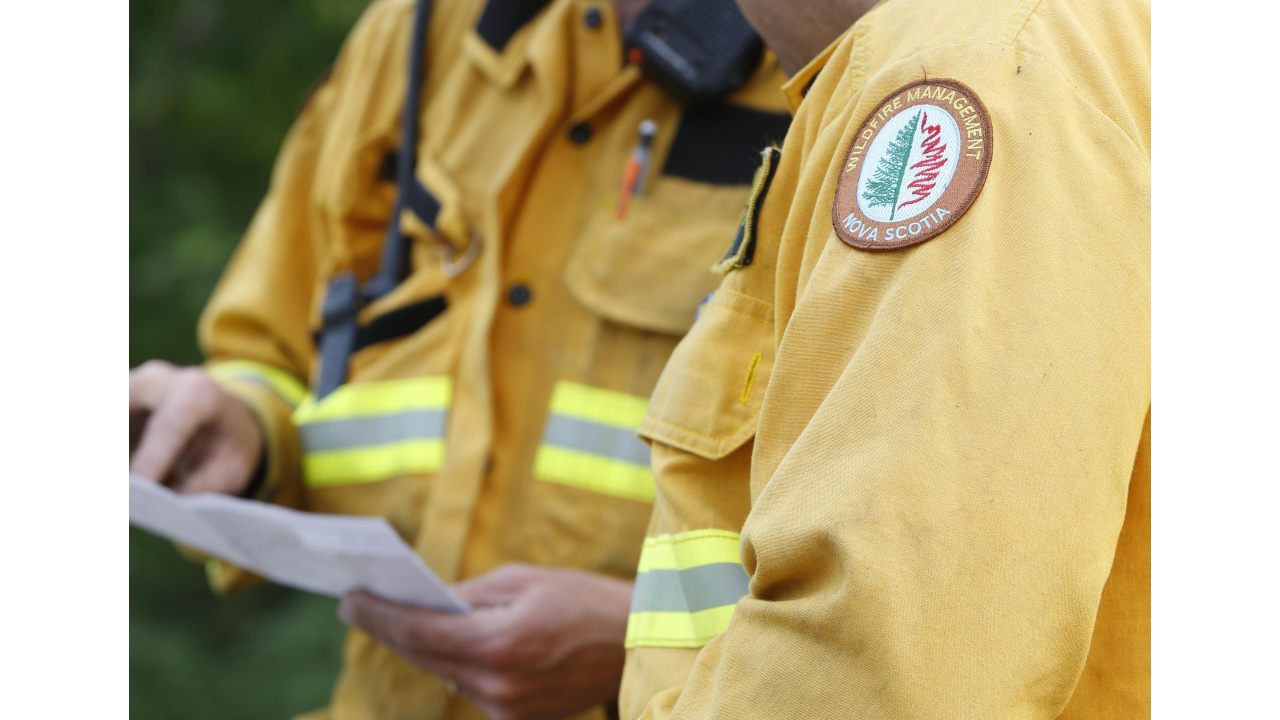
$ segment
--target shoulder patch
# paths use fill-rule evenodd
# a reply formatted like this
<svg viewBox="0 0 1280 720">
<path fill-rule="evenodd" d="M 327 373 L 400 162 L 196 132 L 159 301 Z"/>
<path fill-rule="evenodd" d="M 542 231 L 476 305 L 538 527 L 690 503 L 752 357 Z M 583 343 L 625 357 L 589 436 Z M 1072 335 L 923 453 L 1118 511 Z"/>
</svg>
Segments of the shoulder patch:
<svg viewBox="0 0 1280 720">
<path fill-rule="evenodd" d="M 756 234 L 761 207 L 776 172 L 780 158 L 780 149 L 771 145 L 761 152 L 762 161 L 755 174 L 750 195 L 731 244 L 725 255 L 711 267 L 712 273 L 723 274 L 734 268 L 748 266 L 753 261 L 757 238 Z"/>
<path fill-rule="evenodd" d="M 864 122 L 850 144 L 838 182 L 833 209 L 833 226 L 842 241 L 855 248 L 873 251 L 900 250 L 924 243 L 948 229 L 970 208 L 984 184 L 991 161 L 992 145 L 990 118 L 975 92 L 956 80 L 934 79 L 910 83 L 888 96 Z"/>
</svg>

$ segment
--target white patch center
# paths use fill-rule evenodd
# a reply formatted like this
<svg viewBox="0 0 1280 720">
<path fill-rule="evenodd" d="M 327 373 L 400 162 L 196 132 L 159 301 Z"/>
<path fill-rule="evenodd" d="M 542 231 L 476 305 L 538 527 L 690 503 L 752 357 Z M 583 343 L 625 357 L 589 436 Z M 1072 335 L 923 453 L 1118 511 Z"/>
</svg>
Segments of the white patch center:
<svg viewBox="0 0 1280 720">
<path fill-rule="evenodd" d="M 961 149 L 961 139 L 958 125 L 948 112 L 936 105 L 916 105 L 899 113 L 884 124 L 868 149 L 857 186 L 857 205 L 865 216 L 879 222 L 896 222 L 914 217 L 929 210 L 945 192 L 957 167 Z"/>
</svg>

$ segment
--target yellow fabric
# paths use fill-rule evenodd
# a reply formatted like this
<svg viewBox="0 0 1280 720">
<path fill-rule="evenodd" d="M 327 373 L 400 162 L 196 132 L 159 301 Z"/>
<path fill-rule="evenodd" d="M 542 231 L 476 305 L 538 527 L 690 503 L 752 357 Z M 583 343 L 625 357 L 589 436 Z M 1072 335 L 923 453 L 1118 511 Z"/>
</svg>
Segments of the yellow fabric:
<svg viewBox="0 0 1280 720">
<path fill-rule="evenodd" d="M 533 471 L 559 382 L 624 403 L 579 406 L 592 423 L 631 434 L 669 354 L 718 279 L 707 271 L 733 234 L 750 186 L 701 183 L 662 172 L 684 111 L 633 67 L 624 67 L 621 32 L 611 4 L 594 0 L 551 0 L 498 50 L 476 34 L 477 19 L 491 0 L 437 0 L 432 3 L 417 176 L 442 204 L 436 232 L 406 212 L 400 225 L 412 238 L 412 273 L 396 290 L 360 310 L 359 323 L 442 294 L 448 309 L 411 335 L 365 347 L 351 357 L 348 385 L 314 407 L 304 402 L 296 419 L 271 390 L 243 379 L 221 380 L 254 408 L 268 430 L 269 484 L 296 506 L 313 511 L 384 516 L 446 580 L 472 577 L 512 561 L 579 568 L 633 578 L 651 508 L 652 476 L 645 464 L 592 455 L 575 477 L 603 483 L 539 481 Z M 325 283 L 334 275 L 351 269 L 364 281 L 376 271 L 395 186 L 378 178 L 385 155 L 398 146 L 413 1 L 381 0 L 372 4 L 349 36 L 327 81 L 311 97 L 281 149 L 269 191 L 206 310 L 200 329 L 201 343 L 214 365 L 239 361 L 262 363 L 310 387 L 319 367 L 312 334 L 318 328 Z M 367 636 L 352 632 L 327 718 L 332 720 L 478 718 L 477 710 Z M 442 444 L 416 437 L 379 445 L 304 454 L 301 441 L 328 423 L 368 423 L 419 411 L 345 395 L 436 377 L 452 379 Z M 659 125 L 644 193 L 634 198 L 624 221 L 614 216 L 624 169 L 646 118 Z M 756 76 L 727 102 L 786 117 L 776 62 L 768 55 Z M 465 251 L 478 239 L 482 248 L 469 269 L 453 278 L 441 270 L 442 256 Z M 514 304 L 508 292 L 518 284 L 530 290 L 527 304 Z M 585 143 L 572 140 L 570 130 L 581 123 L 591 129 Z M 590 28 L 583 18 L 594 6 L 605 22 Z M 222 584 L 234 586 L 234 573 L 223 570 Z"/>
<path fill-rule="evenodd" d="M 968 4 L 926 0 L 889 0 L 867 14 L 795 82 L 817 77 L 802 102 L 796 84 L 787 87 L 797 111 L 760 219 L 755 263 L 732 271 L 674 354 L 655 389 L 641 433 L 652 441 L 657 496 L 650 537 L 708 529 L 738 531 L 751 590 L 737 605 L 726 630 L 701 648 L 637 647 L 629 650 L 620 703 L 623 718 L 948 718 L 1142 718 L 1150 716 L 1149 6 L 1143 2 L 999 0 Z M 833 231 L 831 210 L 844 156 L 859 126 L 891 92 L 925 76 L 964 82 L 991 114 L 991 167 L 983 190 L 958 223 L 923 245 L 899 252 L 875 253 L 850 248 Z M 759 354 L 753 392 L 742 406 L 743 373 Z"/>
</svg>

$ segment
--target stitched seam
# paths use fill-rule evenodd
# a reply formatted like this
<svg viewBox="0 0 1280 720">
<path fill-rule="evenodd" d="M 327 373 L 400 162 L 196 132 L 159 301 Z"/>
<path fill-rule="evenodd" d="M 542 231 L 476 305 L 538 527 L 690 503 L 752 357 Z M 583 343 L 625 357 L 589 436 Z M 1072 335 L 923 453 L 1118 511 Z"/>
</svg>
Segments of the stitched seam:
<svg viewBox="0 0 1280 720">
<path fill-rule="evenodd" d="M 748 301 L 755 303 L 769 310 L 773 310 L 773 305 L 764 301 L 755 298 L 729 289 L 719 289 L 716 294 L 722 293 L 747 300 Z"/>
<path fill-rule="evenodd" d="M 706 645 L 721 633 L 718 633 L 704 640 L 701 638 L 695 638 L 691 640 L 680 638 L 667 638 L 641 637 L 632 638 L 630 641 L 636 647 L 674 647 L 684 649 L 691 649 L 694 647 L 701 647 Z M 655 643 L 682 643 L 678 645 L 658 645 Z M 696 643 L 694 646 L 687 643 Z M 642 645 L 640 643 L 653 643 Z"/>
<path fill-rule="evenodd" d="M 704 640 L 700 637 L 696 637 L 692 639 L 671 637 L 670 638 L 660 637 L 643 636 L 632 638 L 631 642 L 636 643 L 644 642 L 655 643 L 661 642 L 680 643 L 686 643 L 690 642 L 697 643 L 704 645 L 708 644 L 711 640 L 720 635 L 723 631 L 710 636 Z M 677 647 L 686 647 L 684 644 Z M 716 606 L 718 607 L 728 607 L 727 606 Z"/>
<path fill-rule="evenodd" d="M 1106 119 L 1130 144 L 1133 149 L 1146 159 L 1146 167 L 1150 168 L 1150 160 L 1132 137 L 1121 128 L 1118 123 L 1086 98 L 1079 92 L 1076 86 L 1057 65 L 1043 56 L 1022 47 L 1011 46 L 1004 43 L 987 40 L 975 40 L 944 45 L 938 45 L 922 48 L 881 69 L 883 70 L 905 63 L 918 55 L 928 51 L 952 49 L 976 45 L 993 45 L 1003 49 L 1008 48 L 1026 57 L 1033 58 L 1043 62 L 1057 74 L 1060 80 L 1071 88 L 1075 96 L 1102 117 Z"/>
<path fill-rule="evenodd" d="M 646 543 L 651 542 L 656 546 L 661 539 L 663 544 L 669 544 L 673 545 L 688 542 L 694 542 L 709 537 L 719 537 L 727 539 L 740 539 L 740 534 L 732 531 L 717 529 L 699 529 L 677 533 L 668 533 L 645 539 Z M 691 533 L 700 533 L 699 537 L 686 537 Z M 663 540 L 664 535 L 670 539 Z"/>
<path fill-rule="evenodd" d="M 749 364 L 748 370 L 745 378 L 743 388 L 740 394 L 739 401 L 741 405 L 746 406 L 750 398 L 754 383 L 758 366 L 762 359 L 763 355 L 757 351 L 753 356 Z"/>
<path fill-rule="evenodd" d="M 1015 23 L 1022 14 L 1024 7 L 1027 7 L 1028 0 L 1020 0 L 1019 5 L 1009 20 L 1005 28 L 1000 35 L 1001 42 L 1011 45 L 1017 33 L 1025 22 L 1026 18 L 1024 17 L 1021 23 L 1017 24 L 1017 29 L 1010 35 L 1010 30 L 1015 27 Z M 1039 3 L 1033 0 L 1033 6 Z"/>
<path fill-rule="evenodd" d="M 865 59 L 867 28 L 868 20 L 864 17 L 863 21 L 855 25 L 854 30 L 853 53 L 853 59 L 850 65 L 850 78 L 855 94 L 860 91 L 864 84 L 865 78 Z"/>
<path fill-rule="evenodd" d="M 735 434 L 757 419 L 759 411 L 741 425 L 735 428 L 719 438 L 703 434 L 693 430 L 656 418 L 650 417 L 646 418 L 645 422 L 650 422 L 661 425 L 687 433 L 696 437 L 711 441 L 718 446 L 726 442 L 726 438 Z"/>
<path fill-rule="evenodd" d="M 766 320 L 736 309 L 722 305 L 717 304 L 712 307 L 736 314 L 766 325 L 771 325 L 773 324 L 772 320 Z"/>
<path fill-rule="evenodd" d="M 1000 37 L 1004 40 L 1006 45 L 1013 46 L 1015 38 L 1019 36 L 1028 20 L 1039 6 L 1039 0 L 1021 0 L 1013 17 L 1009 18 L 1009 26 L 1005 27 L 1005 32 L 1000 33 Z M 1027 9 L 1027 12 L 1023 13 L 1023 8 Z M 1021 19 L 1017 16 L 1021 14 Z"/>
<path fill-rule="evenodd" d="M 1024 56 L 1034 58 L 1044 63 L 1056 73 L 1061 80 L 1071 88 L 1074 95 L 1100 116 L 1106 119 L 1116 130 L 1122 136 L 1128 140 L 1131 145 L 1142 157 L 1146 158 L 1146 167 L 1150 167 L 1149 157 L 1137 143 L 1111 116 L 1104 112 L 1080 93 L 1077 87 L 1057 65 L 1045 57 L 1022 47 L 1014 47 L 1011 42 L 1009 47 Z M 995 44 L 988 42 L 980 42 L 984 44 Z"/>
</svg>

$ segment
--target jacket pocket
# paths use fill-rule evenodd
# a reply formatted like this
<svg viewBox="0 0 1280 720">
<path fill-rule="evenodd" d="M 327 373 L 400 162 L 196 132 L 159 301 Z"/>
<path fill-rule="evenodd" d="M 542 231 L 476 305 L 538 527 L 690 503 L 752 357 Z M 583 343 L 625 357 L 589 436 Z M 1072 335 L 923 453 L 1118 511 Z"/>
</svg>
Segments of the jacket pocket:
<svg viewBox="0 0 1280 720">
<path fill-rule="evenodd" d="M 726 288 L 720 288 L 702 308 L 691 330 L 673 353 L 656 386 L 639 429 L 639 436 L 669 445 L 708 459 L 720 459 L 738 448 L 755 434 L 760 409 L 774 360 L 774 326 L 772 305 Z"/>
<path fill-rule="evenodd" d="M 590 311 L 611 321 L 659 333 L 681 335 L 691 328 L 699 302 L 720 282 L 710 269 L 734 234 L 746 197 L 746 188 L 739 186 L 718 186 L 655 174 L 644 193 L 631 199 L 625 217 L 620 220 L 612 203 L 596 209 L 563 274 L 569 292 Z"/>
</svg>

